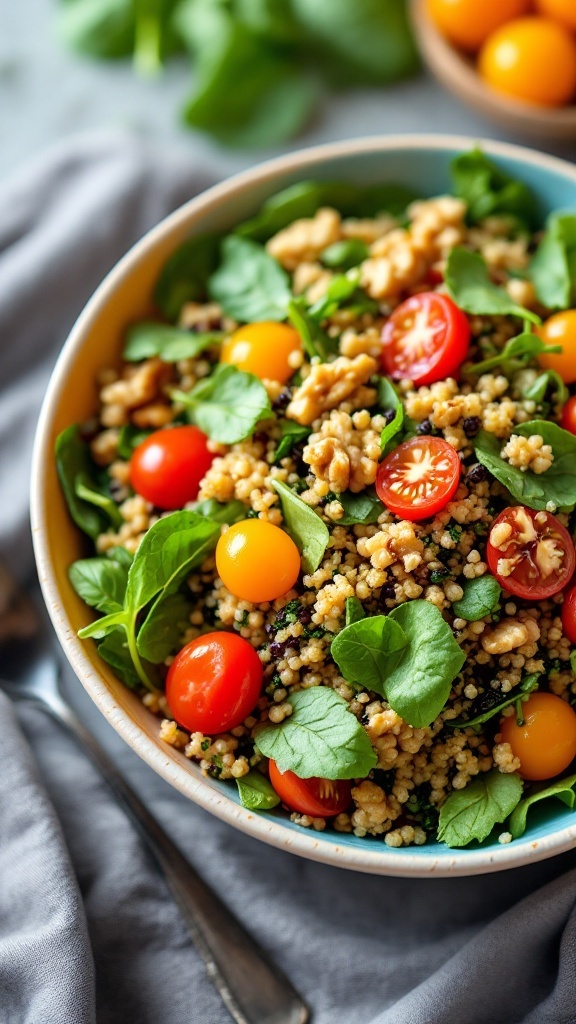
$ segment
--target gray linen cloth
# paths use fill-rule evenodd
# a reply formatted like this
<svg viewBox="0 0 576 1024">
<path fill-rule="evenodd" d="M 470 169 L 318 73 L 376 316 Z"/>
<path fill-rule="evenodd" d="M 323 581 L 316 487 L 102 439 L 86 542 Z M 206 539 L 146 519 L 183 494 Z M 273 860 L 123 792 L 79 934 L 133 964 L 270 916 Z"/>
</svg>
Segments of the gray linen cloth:
<svg viewBox="0 0 576 1024">
<path fill-rule="evenodd" d="M 74 679 L 67 679 L 70 698 L 122 770 L 187 855 L 283 966 L 313 1008 L 315 1024 L 566 1024 L 575 1022 L 576 876 L 572 854 L 516 871 L 470 879 L 418 880 L 371 877 L 319 865 L 267 847 L 229 828 L 188 802 L 149 770 L 109 728 Z M 0 1024 L 227 1024 L 229 1018 L 207 980 L 177 910 L 133 830 L 91 765 L 71 740 L 40 709 L 15 710 L 0 693 Z M 80 138 L 60 147 L 0 189 L 0 549 L 22 580 L 31 579 L 32 561 L 27 522 L 27 475 L 34 423 L 51 366 L 73 320 L 105 272 L 144 230 L 207 183 L 209 176 L 182 161 L 117 135 Z"/>
</svg>

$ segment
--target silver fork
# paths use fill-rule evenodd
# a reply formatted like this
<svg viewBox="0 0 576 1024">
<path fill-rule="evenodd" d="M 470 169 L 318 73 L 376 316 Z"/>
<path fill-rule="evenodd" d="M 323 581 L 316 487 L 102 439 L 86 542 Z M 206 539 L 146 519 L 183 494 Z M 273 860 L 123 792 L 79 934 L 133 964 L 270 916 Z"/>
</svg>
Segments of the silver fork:
<svg viewBox="0 0 576 1024">
<path fill-rule="evenodd" d="M 30 701 L 44 708 L 77 739 L 107 781 L 119 803 L 123 806 L 158 865 L 186 923 L 194 944 L 205 964 L 208 975 L 233 1019 L 239 1024 L 305 1024 L 309 1019 L 309 1010 L 289 980 L 184 857 L 63 698 L 59 683 L 59 668 L 48 623 L 40 615 L 31 601 L 18 589 L 5 569 L 0 564 L 0 640 L 2 659 L 0 686 L 12 699 Z"/>
</svg>

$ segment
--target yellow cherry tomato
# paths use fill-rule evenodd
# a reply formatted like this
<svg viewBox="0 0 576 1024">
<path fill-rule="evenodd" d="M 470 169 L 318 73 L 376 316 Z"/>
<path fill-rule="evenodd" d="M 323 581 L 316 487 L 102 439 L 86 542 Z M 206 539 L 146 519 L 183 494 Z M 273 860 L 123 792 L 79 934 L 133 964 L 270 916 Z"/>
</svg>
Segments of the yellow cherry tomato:
<svg viewBox="0 0 576 1024">
<path fill-rule="evenodd" d="M 543 353 L 538 356 L 538 363 L 544 370 L 556 370 L 566 384 L 576 383 L 576 308 L 555 314 L 545 321 L 538 331 L 539 335 L 547 345 L 562 345 L 562 353 Z"/>
<path fill-rule="evenodd" d="M 485 43 L 479 55 L 479 70 L 483 79 L 496 91 L 526 102 L 542 106 L 559 106 L 570 101 L 576 90 L 576 41 L 564 27 L 550 19 L 534 16 L 511 21 L 492 34 Z"/>
<path fill-rule="evenodd" d="M 491 33 L 507 21 L 520 16 L 528 11 L 531 0 L 428 0 L 428 11 L 433 21 L 443 34 L 455 45 L 469 51 L 476 51 Z"/>
<path fill-rule="evenodd" d="M 234 525 L 219 539 L 216 550 L 216 563 L 217 571 L 225 587 L 238 598 L 256 604 L 274 600 L 288 592 L 296 582 L 301 568 L 300 554 L 293 540 L 281 528 L 258 519 L 248 519 Z"/>
<path fill-rule="evenodd" d="M 564 24 L 569 29 L 576 31 L 576 3 L 572 0 L 536 0 L 535 6 L 538 13 Z"/>
<path fill-rule="evenodd" d="M 221 351 L 221 362 L 229 363 L 244 371 L 251 373 L 262 379 L 268 379 L 286 383 L 296 370 L 290 363 L 289 358 L 292 353 L 301 349 L 301 337 L 295 329 L 285 324 L 269 321 L 248 324 L 239 328 L 223 343 Z"/>
<path fill-rule="evenodd" d="M 509 743 L 515 756 L 519 758 L 521 764 L 520 773 L 524 779 L 534 781 L 552 778 L 563 772 L 576 756 L 576 714 L 570 705 L 559 697 L 550 693 L 536 692 L 521 704 L 524 725 L 518 725 L 516 713 L 501 720 L 500 726 L 503 742 Z"/>
</svg>

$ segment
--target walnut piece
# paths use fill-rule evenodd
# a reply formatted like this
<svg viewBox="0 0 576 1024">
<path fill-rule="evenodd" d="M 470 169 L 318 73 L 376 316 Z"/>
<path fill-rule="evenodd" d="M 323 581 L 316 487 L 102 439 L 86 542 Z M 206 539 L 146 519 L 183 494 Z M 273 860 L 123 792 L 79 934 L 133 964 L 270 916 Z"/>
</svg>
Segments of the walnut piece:
<svg viewBox="0 0 576 1024">
<path fill-rule="evenodd" d="M 352 409 L 372 406 L 376 399 L 376 390 L 364 386 L 377 369 L 377 361 L 364 353 L 352 359 L 339 356 L 332 364 L 322 363 L 313 366 L 309 375 L 295 392 L 285 414 L 300 424 L 308 426 L 324 412 L 337 408 L 345 400 Z"/>
<path fill-rule="evenodd" d="M 540 636 L 540 630 L 536 622 L 532 618 L 522 622 L 514 618 L 508 618 L 498 623 L 495 627 L 486 629 L 481 636 L 481 645 L 486 652 L 492 655 L 499 655 L 523 646 L 525 643 L 537 641 Z"/>
<path fill-rule="evenodd" d="M 268 242 L 266 247 L 269 253 L 287 270 L 292 271 L 302 262 L 313 262 L 327 246 L 339 240 L 342 236 L 340 215 L 335 209 L 320 207 L 313 218 L 298 219 L 272 237 Z"/>
<path fill-rule="evenodd" d="M 338 493 L 349 489 L 357 493 L 375 482 L 380 454 L 380 439 L 379 432 L 371 428 L 369 414 L 367 414 L 368 426 L 363 429 L 357 429 L 351 415 L 337 410 L 333 410 L 318 432 L 311 435 L 303 453 L 303 459 L 311 468 L 317 479 L 326 481 L 333 492 Z"/>
</svg>

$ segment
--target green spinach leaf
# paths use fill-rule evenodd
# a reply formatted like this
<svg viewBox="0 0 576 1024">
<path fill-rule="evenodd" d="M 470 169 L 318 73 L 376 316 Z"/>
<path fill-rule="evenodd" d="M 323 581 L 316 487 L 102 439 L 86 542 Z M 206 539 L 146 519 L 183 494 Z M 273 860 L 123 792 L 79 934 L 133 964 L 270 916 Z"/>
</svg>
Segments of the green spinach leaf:
<svg viewBox="0 0 576 1024">
<path fill-rule="evenodd" d="M 465 368 L 466 374 L 478 376 L 491 371 L 497 367 L 501 367 L 503 371 L 509 375 L 534 359 L 545 350 L 557 352 L 561 351 L 561 346 L 548 346 L 535 334 L 528 332 L 524 332 L 506 342 L 502 350 L 489 358 L 476 363 L 466 363 Z"/>
<path fill-rule="evenodd" d="M 467 202 L 469 221 L 475 223 L 495 214 L 509 214 L 533 229 L 538 225 L 538 209 L 535 197 L 526 184 L 509 176 L 477 147 L 468 152 L 461 154 L 452 161 L 451 168 L 455 194 Z"/>
<path fill-rule="evenodd" d="M 327 267 L 331 269 L 348 270 L 357 266 L 369 257 L 369 248 L 361 239 L 351 238 L 336 242 L 324 249 L 320 255 L 321 262 Z"/>
<path fill-rule="evenodd" d="M 161 594 L 152 606 L 137 634 L 137 649 L 142 658 L 153 664 L 160 664 L 181 645 L 181 641 L 184 633 L 190 624 L 189 618 L 192 607 L 191 599 L 184 594 L 176 592 L 165 597 Z"/>
<path fill-rule="evenodd" d="M 462 790 L 452 792 L 440 810 L 437 838 L 453 848 L 466 846 L 473 840 L 482 841 L 489 835 L 495 825 L 504 821 L 520 801 L 523 787 L 521 779 L 515 774 L 503 774 L 495 769 L 470 783 Z"/>
<path fill-rule="evenodd" d="M 226 503 L 222 503 L 212 498 L 197 503 L 193 510 L 198 514 L 206 517 L 217 523 L 224 523 L 231 525 L 246 519 L 249 509 L 244 503 L 238 500 L 233 500 Z"/>
<path fill-rule="evenodd" d="M 72 425 L 60 433 L 56 439 L 55 448 L 56 465 L 61 486 L 72 518 L 76 525 L 94 540 L 102 533 L 117 523 L 117 519 L 112 520 L 110 516 L 111 508 L 111 499 L 104 499 L 104 509 L 99 501 L 95 503 L 93 499 L 95 493 L 100 498 L 104 497 L 95 480 L 96 468 L 91 459 L 88 446 L 82 439 L 77 425 Z M 78 484 L 84 494 L 89 493 L 89 500 L 78 495 Z M 120 515 L 114 505 L 116 514 Z"/>
<path fill-rule="evenodd" d="M 197 425 L 210 438 L 224 444 L 234 444 L 251 436 L 258 422 L 271 414 L 271 407 L 267 392 L 260 380 L 253 375 L 237 369 L 233 365 L 219 364 L 210 376 L 201 380 L 189 392 L 173 391 L 173 397 L 185 406 L 188 419 Z"/>
<path fill-rule="evenodd" d="M 124 522 L 123 518 L 117 505 L 109 494 L 100 489 L 99 491 L 97 482 L 91 479 L 85 472 L 77 476 L 75 483 L 75 491 L 77 498 L 94 506 L 100 509 L 107 517 L 111 526 L 115 529 L 119 529 Z"/>
<path fill-rule="evenodd" d="M 576 475 L 574 471 L 576 456 L 576 437 L 552 422 L 543 420 L 535 420 L 516 425 L 513 432 L 524 437 L 539 434 L 546 444 L 551 444 L 555 460 L 547 471 L 539 475 L 530 470 L 523 472 L 500 457 L 503 441 L 484 431 L 480 431 L 474 441 L 476 457 L 500 483 L 507 488 L 516 500 L 536 510 L 545 510 L 548 503 L 553 502 L 560 511 L 570 512 L 576 504 Z"/>
<path fill-rule="evenodd" d="M 209 234 L 187 240 L 168 258 L 160 274 L 154 289 L 154 301 L 165 317 L 171 321 L 176 321 L 185 303 L 206 300 L 209 277 L 217 267 L 221 239 L 221 235 Z"/>
<path fill-rule="evenodd" d="M 574 790 L 576 783 L 576 775 L 574 774 L 563 779 L 557 780 L 549 784 L 545 783 L 536 787 L 529 795 L 520 801 L 512 812 L 509 823 L 509 831 L 514 839 L 519 838 L 526 831 L 527 815 L 529 808 L 538 802 L 554 797 L 562 801 L 569 809 L 573 810 L 576 804 L 576 794 Z"/>
<path fill-rule="evenodd" d="M 365 618 L 366 614 L 359 599 L 355 597 L 350 597 L 346 599 L 345 608 L 345 623 L 346 627 Z"/>
<path fill-rule="evenodd" d="M 63 42 L 73 49 L 96 59 L 118 59 L 131 55 L 135 42 L 135 21 L 133 0 L 83 0 L 69 1 L 60 5 L 57 17 L 57 31 Z"/>
<path fill-rule="evenodd" d="M 316 318 L 312 318 L 303 298 L 292 298 L 288 305 L 288 318 L 291 324 L 300 335 L 304 349 L 310 358 L 317 356 L 323 362 L 327 361 L 332 354 L 336 354 L 339 343 L 325 332 Z"/>
<path fill-rule="evenodd" d="M 223 332 L 215 332 L 195 333 L 157 322 L 145 321 L 134 325 L 129 329 L 123 355 L 124 360 L 135 362 L 153 357 L 158 357 L 167 363 L 174 363 L 184 359 L 195 358 L 211 345 L 218 344 L 222 341 Z"/>
<path fill-rule="evenodd" d="M 285 526 L 288 533 L 297 545 L 302 557 L 302 568 L 305 573 L 313 573 L 320 565 L 329 542 L 330 536 L 326 525 L 315 512 L 284 483 L 278 480 L 272 480 L 272 485 L 278 494 L 280 499 Z"/>
<path fill-rule="evenodd" d="M 357 494 L 348 491 L 340 493 L 337 498 L 344 509 L 344 515 L 336 521 L 340 525 L 350 525 L 359 524 L 368 525 L 376 522 L 385 509 L 383 504 L 371 488 Z"/>
<path fill-rule="evenodd" d="M 89 606 L 107 614 L 122 611 L 127 583 L 128 568 L 113 559 L 101 557 L 78 560 L 69 567 L 68 573 L 70 581 L 75 591 Z"/>
<path fill-rule="evenodd" d="M 463 597 L 452 604 L 452 610 L 455 616 L 474 622 L 479 620 L 490 614 L 497 607 L 501 594 L 501 588 L 494 576 L 486 575 L 466 580 L 463 586 Z"/>
<path fill-rule="evenodd" d="M 147 430 L 142 430 L 133 426 L 132 424 L 126 424 L 120 430 L 117 447 L 117 453 L 119 457 L 126 460 L 130 459 L 135 448 L 145 441 L 153 431 Z"/>
<path fill-rule="evenodd" d="M 393 446 L 392 443 L 402 429 L 405 417 L 405 412 L 403 402 L 390 381 L 385 377 L 381 377 L 378 386 L 378 402 L 381 409 L 385 412 L 389 410 L 394 410 L 394 418 L 383 429 L 381 435 L 381 448 L 383 455 L 387 454 Z"/>
<path fill-rule="evenodd" d="M 118 628 L 110 631 L 97 645 L 98 653 L 112 668 L 118 677 L 129 689 L 138 690 L 142 688 L 142 682 L 135 668 L 130 653 L 124 629 Z"/>
<path fill-rule="evenodd" d="M 264 726 L 257 734 L 255 744 L 262 754 L 274 760 L 281 771 L 293 771 L 301 778 L 319 777 L 329 779 L 340 779 L 365 777 L 376 764 L 377 759 L 366 732 L 348 708 L 346 702 L 331 689 L 321 686 L 317 686 L 291 694 L 287 699 L 293 708 L 293 713 L 280 724 Z"/>
<path fill-rule="evenodd" d="M 286 419 L 281 421 L 280 427 L 281 431 L 281 437 L 278 443 L 274 456 L 274 464 L 278 465 L 282 459 L 290 455 L 294 446 L 299 443 L 306 440 L 311 433 L 311 429 L 303 426 L 291 420 Z"/>
<path fill-rule="evenodd" d="M 548 218 L 546 231 L 530 263 L 529 274 L 534 285 L 538 299 L 547 309 L 565 309 L 573 304 L 575 296 L 576 268 L 576 214 L 555 212 Z"/>
<path fill-rule="evenodd" d="M 234 234 L 225 238 L 222 244 L 220 265 L 209 281 L 209 291 L 212 298 L 219 303 L 226 314 L 241 322 L 268 321 L 285 321 L 292 296 L 288 276 L 277 261 L 269 254 L 263 246 L 249 239 Z"/>
<path fill-rule="evenodd" d="M 280 803 L 280 799 L 267 778 L 257 771 L 252 771 L 236 780 L 242 806 L 250 810 L 259 811 L 272 809 Z"/>
<path fill-rule="evenodd" d="M 447 262 L 445 280 L 449 294 L 456 304 L 465 312 L 475 315 L 512 315 L 539 325 L 541 319 L 533 312 L 515 304 L 505 289 L 493 284 L 490 279 L 486 263 L 480 255 L 461 247 L 455 247 L 450 253 Z"/>
<path fill-rule="evenodd" d="M 388 616 L 378 615 L 363 618 L 348 625 L 335 636 L 331 644 L 331 655 L 347 682 L 386 696 L 387 680 L 393 667 L 399 660 L 399 653 L 407 647 L 409 640 L 401 626 Z"/>
<path fill-rule="evenodd" d="M 552 404 L 562 407 L 569 398 L 569 391 L 560 375 L 555 370 L 547 370 L 540 374 L 532 384 L 523 391 L 522 398 L 533 401 L 547 414 L 550 410 Z M 552 398 L 556 399 L 552 403 Z"/>
</svg>

